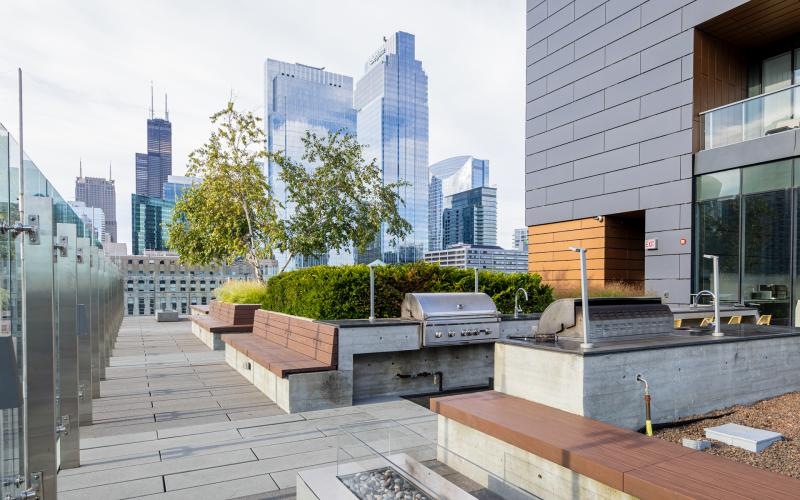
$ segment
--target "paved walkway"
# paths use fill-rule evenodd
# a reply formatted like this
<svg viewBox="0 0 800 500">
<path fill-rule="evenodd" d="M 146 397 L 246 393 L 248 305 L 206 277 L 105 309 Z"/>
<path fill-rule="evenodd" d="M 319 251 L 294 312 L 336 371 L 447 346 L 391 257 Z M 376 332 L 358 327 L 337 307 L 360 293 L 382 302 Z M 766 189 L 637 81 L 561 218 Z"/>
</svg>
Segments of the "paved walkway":
<svg viewBox="0 0 800 500">
<path fill-rule="evenodd" d="M 436 439 L 436 416 L 426 409 L 404 400 L 288 415 L 225 363 L 223 351 L 212 352 L 190 333 L 190 322 L 158 323 L 147 317 L 129 317 L 124 320 L 106 375 L 107 379 L 101 383 L 101 398 L 93 400 L 94 421 L 92 426 L 81 427 L 81 468 L 59 472 L 59 499 L 185 498 L 194 500 L 210 498 L 293 498 L 297 470 L 335 463 L 337 455 L 337 430 L 343 425 L 388 420 L 398 422 L 396 427 L 421 438 Z"/>
</svg>

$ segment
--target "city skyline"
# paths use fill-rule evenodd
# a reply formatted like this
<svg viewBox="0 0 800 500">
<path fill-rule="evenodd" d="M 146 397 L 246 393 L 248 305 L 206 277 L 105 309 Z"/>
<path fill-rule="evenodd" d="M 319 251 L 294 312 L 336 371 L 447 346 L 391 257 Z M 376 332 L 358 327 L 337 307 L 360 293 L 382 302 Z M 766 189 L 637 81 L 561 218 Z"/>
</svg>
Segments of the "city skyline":
<svg viewBox="0 0 800 500">
<path fill-rule="evenodd" d="M 208 117 L 221 108 L 233 92 L 238 107 L 263 115 L 263 62 L 268 56 L 318 66 L 357 78 L 362 75 L 364 60 L 381 38 L 399 30 L 415 33 L 429 79 L 430 127 L 430 163 L 456 155 L 471 154 L 491 160 L 499 193 L 499 243 L 509 247 L 514 228 L 524 225 L 524 189 L 514 178 L 523 171 L 524 125 L 524 32 L 520 28 L 525 5 L 472 2 L 443 2 L 432 5 L 419 1 L 372 10 L 365 2 L 345 1 L 333 6 L 325 2 L 303 5 L 284 5 L 280 10 L 261 2 L 244 2 L 236 9 L 180 1 L 166 5 L 147 2 L 94 3 L 89 1 L 74 5 L 13 3 L 5 7 L 8 17 L 21 21 L 2 30 L 3 46 L 14 50 L 0 50 L 0 121 L 16 134 L 17 122 L 16 67 L 23 66 L 25 87 L 25 148 L 50 177 L 60 192 L 71 192 L 75 175 L 62 165 L 84 159 L 84 175 L 103 177 L 110 159 L 114 164 L 118 195 L 117 212 L 119 240 L 130 244 L 131 207 L 127 196 L 135 191 L 134 152 L 142 151 L 146 136 L 142 123 L 149 115 L 151 79 L 155 81 L 155 96 L 170 94 L 170 120 L 173 125 L 173 173 L 184 174 L 187 154 L 207 141 L 210 128 Z M 21 26 L 35 24 L 41 32 L 36 37 L 24 36 Z M 463 25 L 476 25 L 472 37 L 463 36 Z M 208 37 L 206 31 L 213 24 L 220 36 Z M 149 26 L 145 45 L 141 40 L 140 29 Z M 358 29 L 340 30 L 345 19 Z M 154 19 L 144 13 L 155 9 L 161 14 Z M 74 27 L 81 27 L 81 36 L 74 36 Z M 88 136 L 103 140 L 86 142 Z M 462 48 L 453 51 L 454 40 Z"/>
</svg>

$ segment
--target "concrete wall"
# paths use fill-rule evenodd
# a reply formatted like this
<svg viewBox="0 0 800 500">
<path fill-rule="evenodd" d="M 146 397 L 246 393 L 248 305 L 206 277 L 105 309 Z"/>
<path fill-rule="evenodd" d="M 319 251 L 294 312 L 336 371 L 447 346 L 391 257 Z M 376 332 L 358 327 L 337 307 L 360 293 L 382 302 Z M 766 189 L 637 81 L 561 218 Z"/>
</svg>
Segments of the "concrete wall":
<svg viewBox="0 0 800 500">
<path fill-rule="evenodd" d="M 659 249 L 645 253 L 646 289 L 668 293 L 668 302 L 688 302 L 691 272 L 692 130 L 693 120 L 694 26 L 742 4 L 747 0 L 527 0 L 526 87 L 526 226 L 641 210 L 646 211 L 646 238 L 659 238 Z"/>
<path fill-rule="evenodd" d="M 555 352 L 497 343 L 495 347 L 494 382 L 494 390 L 573 413 L 583 415 L 583 363 L 581 357 L 570 353 Z"/>
<path fill-rule="evenodd" d="M 560 465 L 528 452 L 453 420 L 438 415 L 438 460 L 505 498 L 513 499 L 530 498 L 512 486 L 520 488 L 543 499 L 562 499 L 569 500 L 583 498 L 633 500 L 631 496 L 588 477 L 579 474 Z M 511 483 L 512 487 L 503 483 Z"/>
<path fill-rule="evenodd" d="M 739 404 L 746 404 L 800 389 L 800 336 L 737 342 L 721 342 L 713 341 L 700 345 L 585 356 L 496 343 L 495 360 L 495 390 L 630 429 L 638 429 L 644 425 L 643 387 L 634 380 L 639 372 L 649 381 L 652 397 L 652 418 L 655 423 L 662 423 Z"/>
<path fill-rule="evenodd" d="M 418 394 L 435 392 L 439 389 L 432 376 L 409 378 L 400 378 L 396 374 L 413 374 L 442 372 L 444 390 L 478 386 L 488 386 L 493 373 L 493 343 L 427 348 L 419 350 L 355 355 L 353 362 L 353 400 L 382 396 Z"/>
</svg>

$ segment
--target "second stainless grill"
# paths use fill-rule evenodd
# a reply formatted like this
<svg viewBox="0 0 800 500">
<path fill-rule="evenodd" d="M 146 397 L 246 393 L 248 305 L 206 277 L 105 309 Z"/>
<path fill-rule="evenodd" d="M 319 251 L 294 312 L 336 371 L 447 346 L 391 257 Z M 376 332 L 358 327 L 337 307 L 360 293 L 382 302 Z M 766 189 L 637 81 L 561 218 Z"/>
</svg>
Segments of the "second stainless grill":
<svg viewBox="0 0 800 500">
<path fill-rule="evenodd" d="M 499 337 L 500 316 L 492 299 L 486 293 L 407 293 L 401 307 L 401 317 L 422 321 L 422 346 L 429 346 L 496 341 Z"/>
</svg>

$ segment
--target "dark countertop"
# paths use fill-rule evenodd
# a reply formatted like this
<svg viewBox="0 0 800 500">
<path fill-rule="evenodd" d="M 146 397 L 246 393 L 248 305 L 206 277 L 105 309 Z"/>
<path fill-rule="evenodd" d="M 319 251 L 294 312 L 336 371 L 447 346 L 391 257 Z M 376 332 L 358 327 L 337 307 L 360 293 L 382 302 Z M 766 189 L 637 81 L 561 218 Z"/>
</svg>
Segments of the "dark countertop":
<svg viewBox="0 0 800 500">
<path fill-rule="evenodd" d="M 514 318 L 514 314 L 500 314 L 501 321 L 518 321 L 539 320 L 541 316 L 541 313 L 524 313 L 520 314 L 518 318 Z"/>
<path fill-rule="evenodd" d="M 329 320 L 315 320 L 318 322 L 333 325 L 342 328 L 354 328 L 377 327 L 394 326 L 415 325 L 419 325 L 420 321 L 411 319 L 397 318 L 376 318 L 373 322 L 368 319 L 351 319 Z"/>
<path fill-rule="evenodd" d="M 316 320 L 317 322 L 334 325 L 343 328 L 358 328 L 373 327 L 390 326 L 415 325 L 422 324 L 419 320 L 400 318 L 376 318 L 374 322 L 370 322 L 368 319 L 351 319 L 329 320 Z M 541 313 L 531 313 L 529 314 L 523 314 L 516 318 L 509 314 L 505 314 L 501 315 L 501 321 L 524 321 L 537 320 L 541 317 Z"/>
<path fill-rule="evenodd" d="M 713 306 L 709 305 L 701 305 L 694 307 L 686 305 L 669 305 L 673 314 L 681 314 L 694 313 L 706 315 L 713 315 Z M 720 304 L 720 311 L 725 313 L 730 312 L 745 312 L 756 311 L 757 307 L 753 306 L 728 304 L 727 304 Z"/>
<path fill-rule="evenodd" d="M 531 340 L 510 338 L 497 340 L 498 343 L 506 344 L 529 348 L 587 356 L 608 354 L 624 352 L 693 346 L 717 343 L 727 343 L 758 340 L 796 336 L 800 336 L 800 329 L 794 329 L 790 327 L 770 326 L 758 326 L 750 324 L 724 325 L 722 329 L 725 336 L 721 337 L 715 337 L 710 334 L 693 335 L 686 330 L 677 330 L 673 333 L 632 340 L 602 341 L 595 343 L 595 347 L 585 351 L 580 346 L 582 339 L 574 338 L 560 337 L 557 343 L 535 343 Z"/>
</svg>

